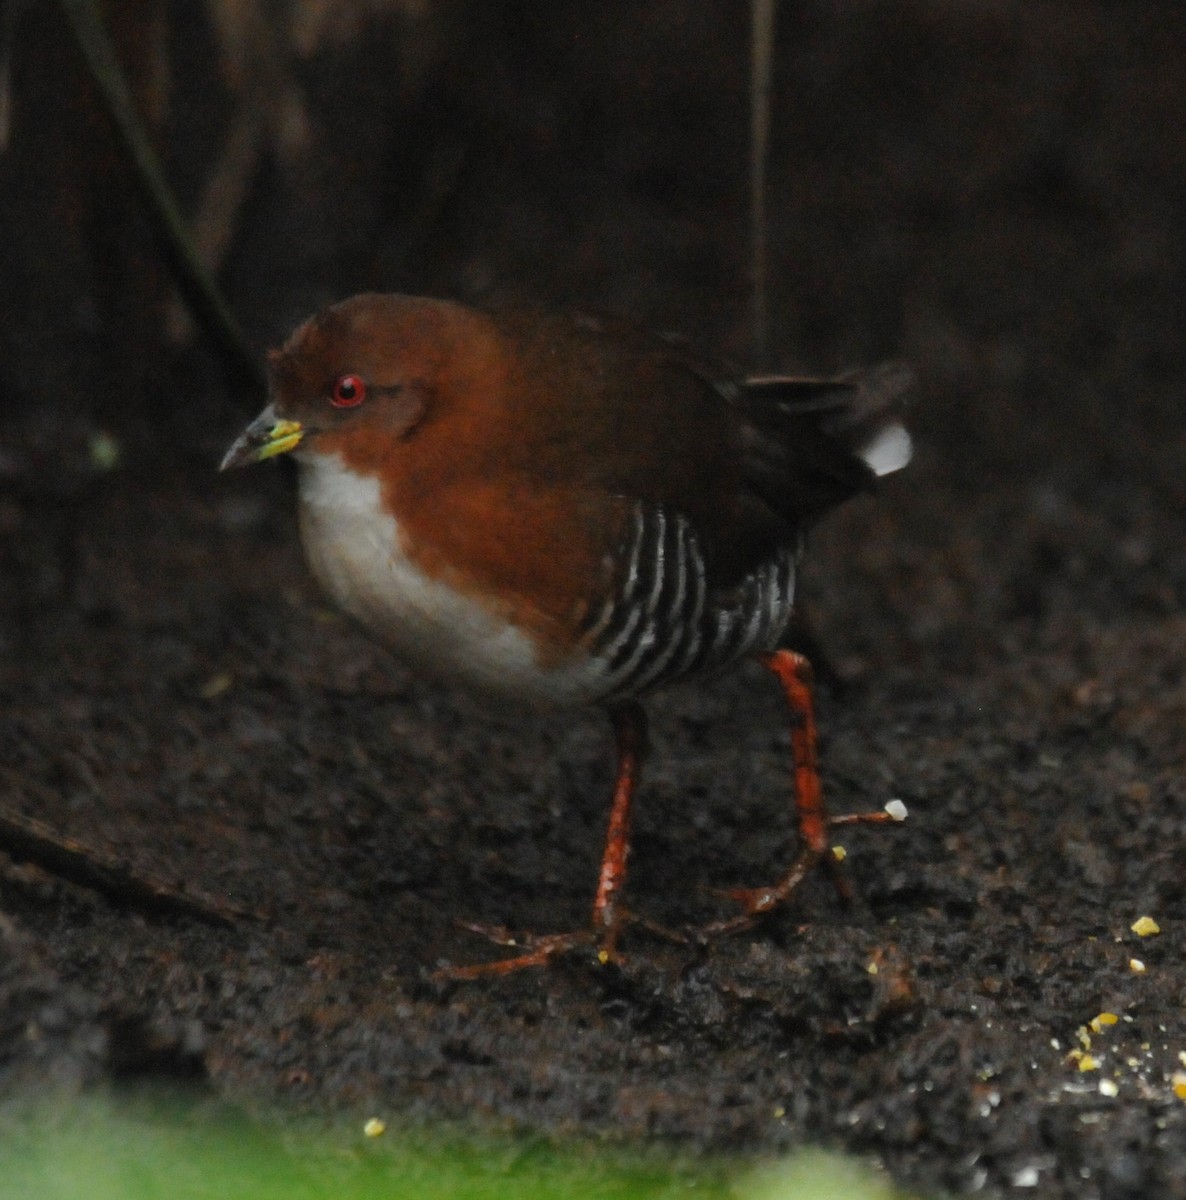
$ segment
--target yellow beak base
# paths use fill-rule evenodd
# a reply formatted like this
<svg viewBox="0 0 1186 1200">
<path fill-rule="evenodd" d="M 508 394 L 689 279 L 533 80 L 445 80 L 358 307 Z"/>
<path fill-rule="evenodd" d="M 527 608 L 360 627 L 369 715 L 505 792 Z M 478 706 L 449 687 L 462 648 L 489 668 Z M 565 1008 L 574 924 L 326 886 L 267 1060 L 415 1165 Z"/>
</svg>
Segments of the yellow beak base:
<svg viewBox="0 0 1186 1200">
<path fill-rule="evenodd" d="M 253 464 L 289 452 L 299 444 L 304 435 L 304 429 L 299 422 L 278 417 L 270 404 L 240 435 L 228 450 L 220 465 L 220 471 Z"/>
</svg>

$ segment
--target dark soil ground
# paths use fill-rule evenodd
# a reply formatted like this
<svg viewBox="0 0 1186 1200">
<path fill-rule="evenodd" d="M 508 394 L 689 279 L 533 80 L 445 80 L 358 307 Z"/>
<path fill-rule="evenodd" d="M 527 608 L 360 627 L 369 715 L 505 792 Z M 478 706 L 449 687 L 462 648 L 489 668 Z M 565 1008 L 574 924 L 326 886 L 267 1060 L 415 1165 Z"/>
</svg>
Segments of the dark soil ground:
<svg viewBox="0 0 1186 1200">
<path fill-rule="evenodd" d="M 1186 829 L 1185 311 L 1186 20 L 1179 5 L 1092 3 L 788 3 L 778 48 L 772 180 L 774 329 L 780 365 L 828 370 L 893 355 L 919 371 L 916 462 L 880 493 L 841 512 L 813 539 L 804 607 L 833 669 L 820 694 L 825 784 L 838 811 L 907 802 L 908 824 L 844 834 L 861 903 L 845 909 L 819 877 L 791 908 L 750 932 L 694 950 L 631 934 L 620 967 L 572 958 L 550 969 L 467 985 L 431 983 L 434 967 L 490 957 L 459 920 L 556 931 L 587 919 L 613 759 L 603 717 L 497 715 L 412 677 L 329 611 L 306 577 L 295 533 L 291 479 L 275 467 L 219 478 L 213 465 L 259 397 L 234 407 L 202 351 L 110 359 L 87 280 L 75 280 L 30 179 L 5 183 L 4 489 L 0 499 L 0 794 L 3 806 L 135 874 L 246 912 L 224 927 L 70 881 L 17 846 L 0 860 L 0 1076 L 10 1091 L 50 1077 L 74 1084 L 143 1070 L 198 1075 L 231 1101 L 478 1120 L 533 1131 L 664 1139 L 687 1148 L 769 1152 L 813 1141 L 879 1156 L 898 1179 L 922 1188 L 1097 1198 L 1186 1196 L 1186 1105 L 1173 1091 L 1186 1051 Z M 706 350 L 745 359 L 745 40 L 739 5 L 553 6 L 519 30 L 496 4 L 470 29 L 459 6 L 415 55 L 403 31 L 402 87 L 388 96 L 362 67 L 390 46 L 382 37 L 322 47 L 301 78 L 329 155 L 271 166 L 257 181 L 224 276 L 233 303 L 262 346 L 327 298 L 370 287 L 581 304 L 690 334 Z M 638 807 L 629 901 L 670 925 L 724 911 L 708 888 L 770 881 L 791 853 L 786 722 L 775 685 L 756 668 L 652 702 L 653 751 Z M 37 105 L 68 124 L 18 59 L 15 168 L 33 162 Z M 101 426 L 124 448 L 118 470 L 92 473 L 83 448 Z M 176 141 L 214 136 L 178 103 Z M 39 5 L 27 45 L 59 36 Z M 1129 927 L 1146 914 L 1162 931 L 1142 940 Z"/>
</svg>

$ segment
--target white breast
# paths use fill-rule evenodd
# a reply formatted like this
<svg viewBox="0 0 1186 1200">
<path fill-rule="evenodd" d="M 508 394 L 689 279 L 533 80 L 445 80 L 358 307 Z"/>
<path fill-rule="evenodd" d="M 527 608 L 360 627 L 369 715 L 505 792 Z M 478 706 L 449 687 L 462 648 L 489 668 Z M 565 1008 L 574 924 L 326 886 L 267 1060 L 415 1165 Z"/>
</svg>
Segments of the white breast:
<svg viewBox="0 0 1186 1200">
<path fill-rule="evenodd" d="M 586 703 L 598 699 L 598 673 L 584 663 L 542 671 L 530 636 L 484 604 L 421 571 L 407 555 L 406 538 L 397 521 L 382 507 L 378 480 L 353 472 L 336 456 L 319 453 L 300 459 L 300 523 L 303 543 L 312 572 L 335 603 L 411 666 L 427 675 L 507 697 L 537 707 L 561 707 Z"/>
</svg>

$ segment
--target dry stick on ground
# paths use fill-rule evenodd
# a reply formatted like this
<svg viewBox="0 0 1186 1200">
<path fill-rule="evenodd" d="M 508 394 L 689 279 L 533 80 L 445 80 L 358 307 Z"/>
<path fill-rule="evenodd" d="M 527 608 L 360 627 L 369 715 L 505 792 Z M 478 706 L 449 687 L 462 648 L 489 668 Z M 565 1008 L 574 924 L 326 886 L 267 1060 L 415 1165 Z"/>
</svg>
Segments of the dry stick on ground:
<svg viewBox="0 0 1186 1200">
<path fill-rule="evenodd" d="M 163 876 L 134 869 L 109 854 L 58 833 L 43 821 L 0 807 L 0 849 L 18 860 L 30 862 L 51 874 L 147 912 L 181 914 L 209 924 L 232 926 L 243 920 L 264 920 L 266 914 L 241 908 L 212 896 L 183 889 Z M 40 786 L 10 770 L 4 769 L 1 775 L 11 792 L 43 791 Z"/>
</svg>

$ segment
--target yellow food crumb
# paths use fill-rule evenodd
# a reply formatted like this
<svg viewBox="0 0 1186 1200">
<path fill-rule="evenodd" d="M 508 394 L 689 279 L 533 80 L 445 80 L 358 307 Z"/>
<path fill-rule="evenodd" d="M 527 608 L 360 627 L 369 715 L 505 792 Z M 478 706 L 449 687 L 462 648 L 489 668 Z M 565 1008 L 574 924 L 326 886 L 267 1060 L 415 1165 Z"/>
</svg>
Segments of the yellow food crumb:
<svg viewBox="0 0 1186 1200">
<path fill-rule="evenodd" d="M 871 975 L 877 975 L 879 970 L 877 962 L 872 961 L 867 964 L 866 969 L 867 973 Z"/>
<path fill-rule="evenodd" d="M 839 862 L 843 861 L 846 857 L 847 853 L 844 847 L 840 845 L 835 845 L 831 847 L 831 852 L 834 859 Z"/>
<path fill-rule="evenodd" d="M 1090 1027 L 1095 1033 L 1100 1033 L 1104 1027 L 1116 1025 L 1120 1019 L 1116 1014 L 1109 1012 L 1102 1012 L 1090 1021 Z"/>
<path fill-rule="evenodd" d="M 1080 1026 L 1076 1032 L 1077 1039 L 1084 1050 L 1089 1050 L 1092 1044 L 1090 1035 L 1086 1026 Z"/>
<path fill-rule="evenodd" d="M 1171 1082 L 1174 1094 L 1179 1100 L 1186 1100 L 1186 1073 L 1176 1072 L 1171 1078 Z"/>
<path fill-rule="evenodd" d="M 1146 970 L 1146 966 L 1143 961 L 1132 957 L 1129 961 L 1129 969 L 1134 973 L 1144 973 Z"/>
<path fill-rule="evenodd" d="M 364 1134 L 369 1138 L 375 1138 L 380 1136 L 385 1132 L 386 1126 L 384 1121 L 380 1118 L 372 1117 L 366 1121 L 363 1127 Z"/>
<path fill-rule="evenodd" d="M 1080 1072 L 1085 1072 L 1099 1069 L 1100 1063 L 1095 1057 L 1089 1054 L 1082 1054 L 1078 1060 L 1078 1068 Z"/>
<path fill-rule="evenodd" d="M 1132 924 L 1131 929 L 1138 937 L 1146 937 L 1155 935 L 1160 933 L 1160 928 L 1156 921 L 1151 917 L 1147 916 L 1142 916 Z"/>
<path fill-rule="evenodd" d="M 214 674 L 201 688 L 199 694 L 202 700 L 212 700 L 229 690 L 234 685 L 234 677 L 229 673 Z"/>
</svg>

